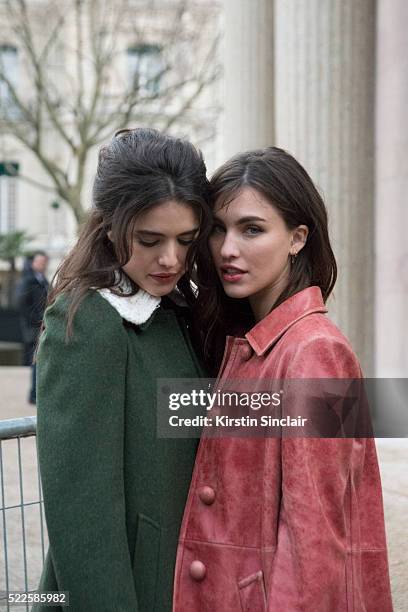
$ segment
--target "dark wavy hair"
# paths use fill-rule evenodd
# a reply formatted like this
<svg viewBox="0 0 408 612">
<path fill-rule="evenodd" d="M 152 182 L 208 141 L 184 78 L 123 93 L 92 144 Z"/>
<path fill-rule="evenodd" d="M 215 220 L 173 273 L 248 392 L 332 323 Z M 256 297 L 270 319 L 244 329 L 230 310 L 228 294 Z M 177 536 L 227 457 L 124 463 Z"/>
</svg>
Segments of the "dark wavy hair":
<svg viewBox="0 0 408 612">
<path fill-rule="evenodd" d="M 306 243 L 291 266 L 288 284 L 272 307 L 275 308 L 292 295 L 312 285 L 320 286 L 325 302 L 334 288 L 337 276 L 337 265 L 329 239 L 327 213 L 323 200 L 309 175 L 296 159 L 284 150 L 275 147 L 241 153 L 233 157 L 217 170 L 210 181 L 213 206 L 216 204 L 227 205 L 246 187 L 251 187 L 261 193 L 278 211 L 289 230 L 303 224 L 308 227 L 309 232 Z M 198 257 L 199 315 L 204 347 L 204 353 L 207 364 L 217 368 L 220 362 L 226 336 L 249 328 L 254 322 L 248 300 L 233 299 L 226 296 L 211 259 L 207 243 L 201 247 Z"/>
<path fill-rule="evenodd" d="M 97 170 L 93 188 L 93 205 L 82 229 L 77 243 L 58 268 L 47 303 L 52 304 L 60 293 L 69 294 L 71 299 L 68 314 L 67 335 L 71 334 L 73 318 L 82 300 L 89 289 L 111 288 L 115 290 L 125 277 L 134 295 L 138 290 L 136 284 L 123 272 L 122 267 L 130 259 L 134 224 L 138 216 L 150 208 L 168 200 L 173 200 L 192 207 L 198 214 L 200 221 L 200 233 L 189 249 L 187 256 L 187 270 L 178 283 L 178 288 L 190 304 L 196 299 L 190 281 L 197 249 L 201 240 L 206 241 L 211 227 L 211 210 L 209 204 L 209 183 L 206 177 L 206 168 L 201 152 L 186 140 L 175 138 L 152 129 L 139 128 L 118 131 L 110 142 L 100 148 Z M 112 240 L 107 237 L 110 231 Z"/>
</svg>

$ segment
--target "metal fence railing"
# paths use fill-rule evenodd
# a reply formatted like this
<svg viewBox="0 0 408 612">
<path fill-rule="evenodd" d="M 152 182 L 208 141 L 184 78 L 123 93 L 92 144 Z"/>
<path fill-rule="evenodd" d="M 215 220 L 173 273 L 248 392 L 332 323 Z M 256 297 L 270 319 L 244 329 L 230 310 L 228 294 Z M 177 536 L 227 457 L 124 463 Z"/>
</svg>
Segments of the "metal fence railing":
<svg viewBox="0 0 408 612">
<path fill-rule="evenodd" d="M 9 591 L 31 592 L 37 589 L 45 556 L 47 537 L 37 456 L 36 439 L 36 417 L 26 417 L 0 421 L 0 540 L 2 544 L 0 551 L 0 609 L 10 610 L 7 600 Z M 24 604 L 23 608 L 29 610 L 29 604 Z M 12 610 L 16 609 L 14 604 Z"/>
</svg>

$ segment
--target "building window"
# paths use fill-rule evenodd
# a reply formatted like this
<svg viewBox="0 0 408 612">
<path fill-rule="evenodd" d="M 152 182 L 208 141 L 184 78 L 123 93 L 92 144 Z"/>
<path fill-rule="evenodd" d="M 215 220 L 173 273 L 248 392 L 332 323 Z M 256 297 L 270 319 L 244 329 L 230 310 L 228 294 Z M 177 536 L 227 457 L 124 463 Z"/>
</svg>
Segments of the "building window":
<svg viewBox="0 0 408 612">
<path fill-rule="evenodd" d="M 127 49 L 128 75 L 130 87 L 135 90 L 138 89 L 141 95 L 155 95 L 159 93 L 160 89 L 160 83 L 164 68 L 164 64 L 161 46 L 150 44 L 142 44 Z"/>
<path fill-rule="evenodd" d="M 9 84 L 1 78 L 2 73 L 14 88 L 17 86 L 17 79 L 18 61 L 17 50 L 15 47 L 8 45 L 0 45 L 0 111 L 1 115 L 6 118 L 16 118 L 17 110 L 15 102 L 10 92 Z"/>
<path fill-rule="evenodd" d="M 17 185 L 19 166 L 16 162 L 0 162 L 0 234 L 3 234 L 15 231 L 16 227 L 17 190 Z"/>
</svg>

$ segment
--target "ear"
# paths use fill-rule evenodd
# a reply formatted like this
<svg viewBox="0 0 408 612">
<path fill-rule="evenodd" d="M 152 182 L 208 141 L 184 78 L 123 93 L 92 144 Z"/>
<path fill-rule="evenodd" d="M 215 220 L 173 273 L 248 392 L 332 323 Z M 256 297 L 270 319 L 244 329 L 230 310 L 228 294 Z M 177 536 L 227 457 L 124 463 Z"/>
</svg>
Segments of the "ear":
<svg viewBox="0 0 408 612">
<path fill-rule="evenodd" d="M 305 225 L 300 225 L 294 229 L 292 233 L 291 246 L 290 255 L 296 256 L 305 245 L 308 237 L 309 231 L 308 227 Z"/>
<path fill-rule="evenodd" d="M 111 230 L 107 232 L 108 239 L 112 242 L 112 232 Z"/>
</svg>

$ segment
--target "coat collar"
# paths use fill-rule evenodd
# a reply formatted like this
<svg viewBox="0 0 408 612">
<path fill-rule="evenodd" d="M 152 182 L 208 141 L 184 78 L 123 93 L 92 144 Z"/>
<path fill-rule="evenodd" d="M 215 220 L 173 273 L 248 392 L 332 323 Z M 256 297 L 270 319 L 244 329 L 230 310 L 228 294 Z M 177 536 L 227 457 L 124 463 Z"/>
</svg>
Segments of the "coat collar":
<svg viewBox="0 0 408 612">
<path fill-rule="evenodd" d="M 119 295 L 112 293 L 109 288 L 98 289 L 98 293 L 111 304 L 123 319 L 137 325 L 141 325 L 147 322 L 153 314 L 156 309 L 160 306 L 161 298 L 153 296 L 140 288 L 135 295 L 126 295 L 126 293 Z"/>
<path fill-rule="evenodd" d="M 280 304 L 277 308 L 272 310 L 268 315 L 253 327 L 245 336 L 251 346 L 258 356 L 261 356 L 276 343 L 281 336 L 295 323 L 306 316 L 313 313 L 326 313 L 327 309 L 324 304 L 320 288 L 316 286 L 311 286 L 295 294 Z"/>
<path fill-rule="evenodd" d="M 99 289 L 98 293 L 111 304 L 123 319 L 131 323 L 139 326 L 144 324 L 149 321 L 155 311 L 159 308 L 161 301 L 160 297 L 153 296 L 140 288 L 135 295 L 128 295 L 132 290 L 131 284 L 123 277 L 121 281 L 114 289 L 120 292 L 120 295 L 113 292 L 108 288 Z M 178 306 L 187 307 L 187 304 L 182 294 L 177 288 L 167 296 Z"/>
</svg>

